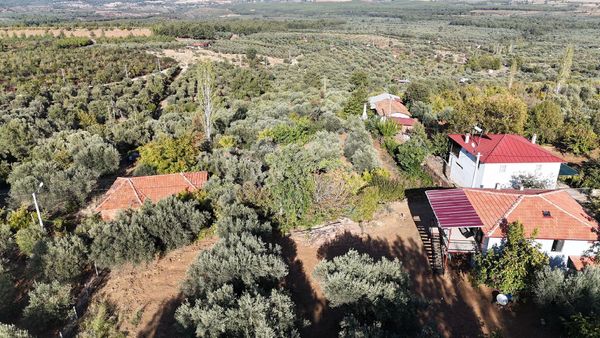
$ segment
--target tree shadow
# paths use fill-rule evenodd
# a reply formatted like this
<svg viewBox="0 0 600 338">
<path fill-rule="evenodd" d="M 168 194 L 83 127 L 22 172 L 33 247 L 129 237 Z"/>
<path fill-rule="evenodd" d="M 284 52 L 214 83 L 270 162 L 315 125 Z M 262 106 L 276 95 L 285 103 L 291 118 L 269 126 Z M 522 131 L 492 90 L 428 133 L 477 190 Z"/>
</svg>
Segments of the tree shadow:
<svg viewBox="0 0 600 338">
<path fill-rule="evenodd" d="M 343 315 L 338 311 L 329 307 L 324 299 L 319 297 L 312 286 L 306 270 L 303 263 L 298 256 L 298 249 L 296 244 L 289 236 L 276 234 L 274 238 L 275 242 L 282 247 L 282 255 L 289 267 L 289 272 L 283 281 L 283 285 L 290 293 L 290 295 L 295 304 L 298 316 L 309 325 L 302 325 L 301 332 L 302 336 L 309 337 L 313 336 L 322 337 L 336 336 L 339 331 L 338 323 Z"/>
<path fill-rule="evenodd" d="M 168 338 L 176 336 L 177 328 L 175 317 L 174 317 L 176 310 L 183 301 L 183 295 L 179 293 L 179 295 L 168 300 L 162 302 L 158 311 L 153 316 L 149 323 L 138 333 L 137 337 L 142 338 Z"/>
<path fill-rule="evenodd" d="M 460 276 L 451 271 L 447 272 L 447 276 L 441 276 L 432 272 L 430 265 L 421 245 L 413 238 L 404 239 L 397 236 L 391 247 L 393 256 L 401 261 L 411 280 L 411 287 L 416 297 L 420 300 L 419 317 L 419 324 L 424 327 L 428 327 L 439 332 L 442 336 L 461 337 L 477 337 L 483 335 L 483 321 L 473 310 L 472 306 L 467 303 L 469 296 L 465 295 L 461 288 L 455 286 L 454 282 L 458 280 Z"/>
<path fill-rule="evenodd" d="M 344 232 L 344 233 L 325 243 L 317 250 L 317 258 L 329 260 L 345 254 L 352 249 L 362 254 L 367 254 L 377 260 L 385 257 L 390 259 L 392 258 L 389 245 L 386 241 L 372 238 L 369 236 L 359 236 L 347 231 Z"/>
</svg>

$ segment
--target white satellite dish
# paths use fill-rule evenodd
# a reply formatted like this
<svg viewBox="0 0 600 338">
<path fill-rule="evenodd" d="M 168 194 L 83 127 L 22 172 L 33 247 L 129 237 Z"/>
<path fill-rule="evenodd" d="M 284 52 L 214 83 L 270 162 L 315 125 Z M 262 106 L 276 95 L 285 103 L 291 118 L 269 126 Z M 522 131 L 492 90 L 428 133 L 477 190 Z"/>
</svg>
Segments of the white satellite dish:
<svg viewBox="0 0 600 338">
<path fill-rule="evenodd" d="M 496 300 L 498 303 L 499 304 L 503 306 L 507 305 L 509 301 L 508 297 L 505 295 L 500 293 L 500 294 L 497 295 Z"/>
</svg>

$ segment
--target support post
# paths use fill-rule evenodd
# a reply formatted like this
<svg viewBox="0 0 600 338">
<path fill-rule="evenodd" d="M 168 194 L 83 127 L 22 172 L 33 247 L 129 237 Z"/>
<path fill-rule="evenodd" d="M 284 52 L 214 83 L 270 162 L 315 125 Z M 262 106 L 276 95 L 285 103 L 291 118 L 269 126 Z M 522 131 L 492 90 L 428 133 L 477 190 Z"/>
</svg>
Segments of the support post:
<svg viewBox="0 0 600 338">
<path fill-rule="evenodd" d="M 34 203 L 38 219 L 41 229 L 44 230 L 44 227 L 39 207 L 36 196 L 36 192 L 32 193 Z"/>
</svg>

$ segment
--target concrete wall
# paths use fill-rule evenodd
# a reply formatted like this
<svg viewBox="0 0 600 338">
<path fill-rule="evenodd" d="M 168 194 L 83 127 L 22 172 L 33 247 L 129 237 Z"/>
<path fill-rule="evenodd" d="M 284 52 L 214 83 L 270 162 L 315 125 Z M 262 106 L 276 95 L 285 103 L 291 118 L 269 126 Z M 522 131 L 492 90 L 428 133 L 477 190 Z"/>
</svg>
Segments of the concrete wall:
<svg viewBox="0 0 600 338">
<path fill-rule="evenodd" d="M 553 240 L 543 239 L 538 239 L 535 241 L 541 245 L 540 251 L 544 252 L 550 257 L 551 265 L 556 265 L 567 264 L 568 256 L 572 255 L 579 256 L 583 255 L 594 243 L 590 241 L 565 240 L 564 246 L 560 252 L 553 252 L 551 251 Z M 482 248 L 484 252 L 490 249 L 494 245 L 500 246 L 502 239 L 500 238 L 484 238 Z"/>
<path fill-rule="evenodd" d="M 473 186 L 473 173 L 475 169 L 476 157 L 462 148 L 458 157 L 450 153 L 448 162 L 450 169 L 450 179 L 456 184 L 461 187 L 490 188 L 496 188 L 496 186 L 503 188 L 511 188 L 511 181 L 513 176 L 521 174 L 530 174 L 549 181 L 551 189 L 555 188 L 560 168 L 561 163 L 509 163 L 505 164 L 495 163 L 480 163 Z"/>
</svg>

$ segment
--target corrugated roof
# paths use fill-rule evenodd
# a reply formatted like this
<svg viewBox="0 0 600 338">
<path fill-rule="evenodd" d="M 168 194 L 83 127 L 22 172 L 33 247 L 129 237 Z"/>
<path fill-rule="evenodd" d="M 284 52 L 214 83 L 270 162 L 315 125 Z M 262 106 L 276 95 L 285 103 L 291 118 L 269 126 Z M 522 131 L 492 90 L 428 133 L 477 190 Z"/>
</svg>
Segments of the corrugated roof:
<svg viewBox="0 0 600 338">
<path fill-rule="evenodd" d="M 470 153 L 475 156 L 479 153 L 481 154 L 480 162 L 485 163 L 563 163 L 565 161 L 549 152 L 538 145 L 531 142 L 525 138 L 519 135 L 505 134 L 487 134 L 481 137 L 477 136 L 472 136 L 468 145 L 465 141 L 465 135 L 459 134 L 449 134 L 449 138 L 460 145 Z"/>
<path fill-rule="evenodd" d="M 430 190 L 425 192 L 439 225 L 443 228 L 462 227 L 482 227 L 484 224 L 470 202 L 465 193 L 462 189 L 446 189 L 442 190 Z"/>
<path fill-rule="evenodd" d="M 162 199 L 186 191 L 194 191 L 201 188 L 205 184 L 208 179 L 208 174 L 205 170 L 200 172 L 180 173 L 160 175 L 132 177 L 118 177 L 112 185 L 96 208 L 96 211 L 101 213 L 104 219 L 108 219 L 113 218 L 117 211 L 132 208 L 138 208 L 148 199 L 153 202 L 157 202 Z"/>
</svg>

